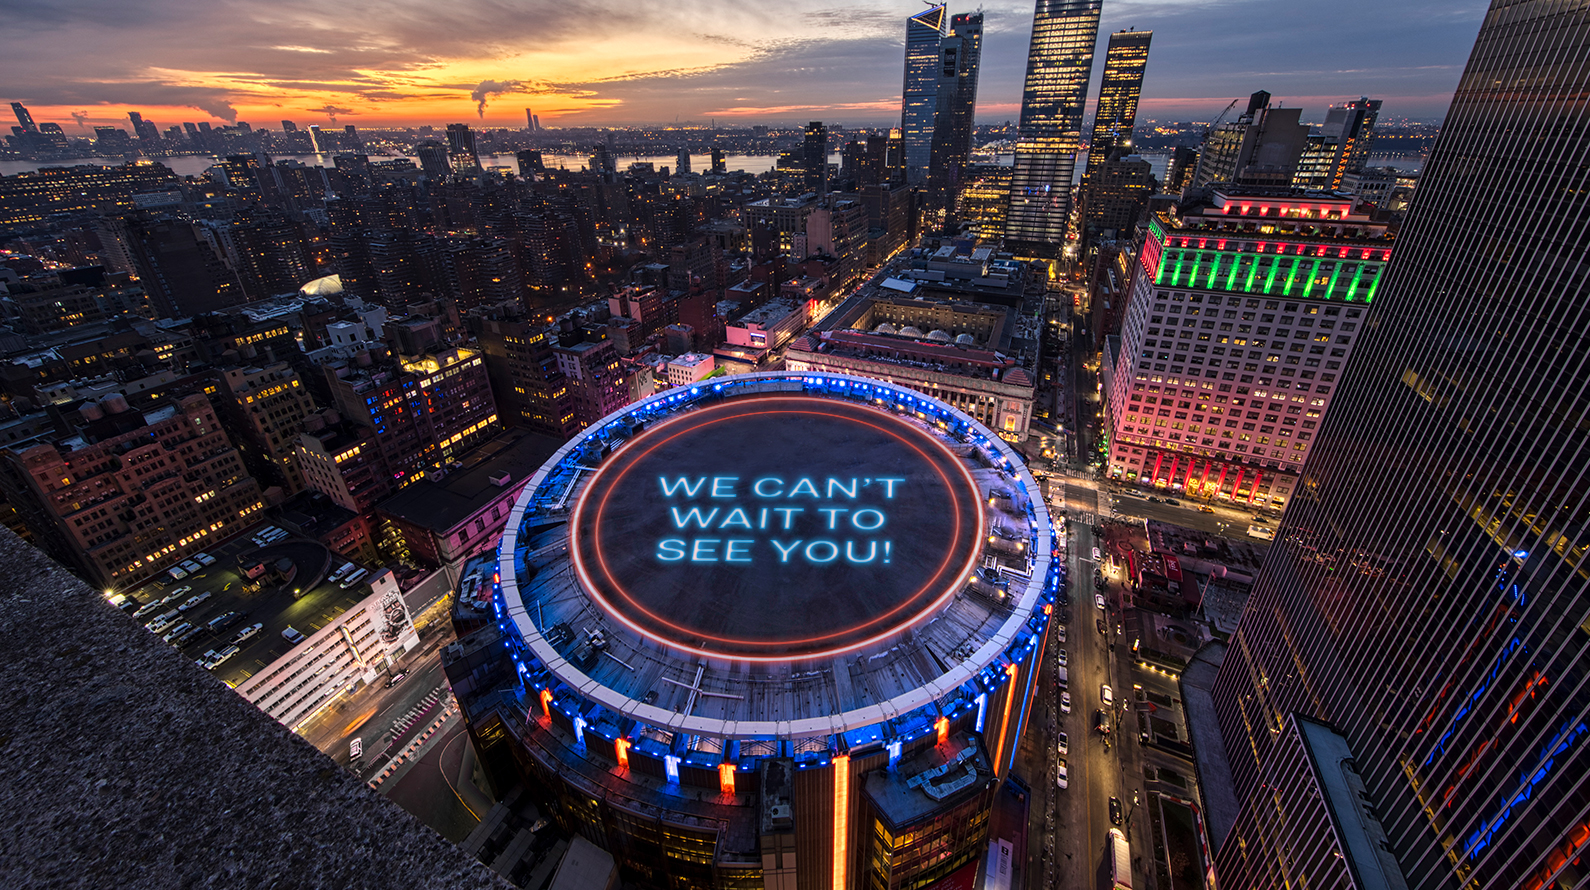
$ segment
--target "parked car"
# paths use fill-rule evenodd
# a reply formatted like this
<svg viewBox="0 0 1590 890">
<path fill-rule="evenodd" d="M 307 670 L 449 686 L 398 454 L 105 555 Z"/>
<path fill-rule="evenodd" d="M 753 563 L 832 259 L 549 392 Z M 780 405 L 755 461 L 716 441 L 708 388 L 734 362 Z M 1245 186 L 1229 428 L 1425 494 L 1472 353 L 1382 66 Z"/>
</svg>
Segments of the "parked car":
<svg viewBox="0 0 1590 890">
<path fill-rule="evenodd" d="M 179 606 L 179 611 L 186 612 L 200 605 L 212 597 L 212 593 L 207 591 L 191 598 L 186 602 Z"/>
<path fill-rule="evenodd" d="M 230 611 L 212 619 L 208 623 L 208 627 L 213 631 L 219 631 L 231 626 L 244 618 L 246 613 L 235 611 Z"/>
<path fill-rule="evenodd" d="M 1101 686 L 1101 700 L 1106 707 L 1113 707 L 1113 690 L 1107 683 Z"/>
<path fill-rule="evenodd" d="M 193 559 L 199 562 L 204 566 L 209 566 L 214 564 L 218 561 L 216 558 L 204 552 L 200 552 L 193 557 Z"/>
<path fill-rule="evenodd" d="M 1121 803 L 1119 799 L 1112 796 L 1109 800 L 1109 807 L 1110 819 L 1113 824 L 1118 826 L 1122 824 L 1123 818 L 1123 811 Z"/>
<path fill-rule="evenodd" d="M 1058 663 L 1062 666 L 1067 665 L 1068 661 L 1067 649 L 1058 649 Z"/>
<path fill-rule="evenodd" d="M 235 645 L 239 645 L 255 636 L 263 629 L 263 623 L 256 623 L 244 628 L 234 635 L 230 642 Z"/>
<path fill-rule="evenodd" d="M 1062 731 L 1058 733 L 1058 753 L 1062 756 L 1068 756 L 1068 738 L 1066 733 Z"/>
<path fill-rule="evenodd" d="M 1096 608 L 1102 611 L 1106 609 L 1106 604 L 1104 596 L 1101 594 L 1095 594 L 1095 602 Z"/>
<path fill-rule="evenodd" d="M 291 644 L 295 645 L 305 640 L 306 636 L 300 632 L 289 626 L 282 631 L 282 636 Z"/>
<path fill-rule="evenodd" d="M 206 668 L 212 670 L 224 663 L 239 652 L 240 648 L 235 645 L 231 645 L 219 652 L 206 663 Z"/>
<path fill-rule="evenodd" d="M 1066 761 L 1061 759 L 1058 763 L 1057 778 L 1058 787 L 1063 790 L 1068 788 L 1068 771 Z"/>
<path fill-rule="evenodd" d="M 1063 713 L 1069 714 L 1071 711 L 1071 698 L 1068 690 L 1061 693 L 1061 709 Z"/>
<path fill-rule="evenodd" d="M 1168 505 L 1175 506 L 1179 506 L 1181 505 L 1179 501 L 1175 499 L 1168 498 L 1164 501 Z"/>
<path fill-rule="evenodd" d="M 164 634 L 163 640 L 169 643 L 173 641 L 178 636 L 193 628 L 192 624 L 184 621 L 174 626 Z"/>
</svg>

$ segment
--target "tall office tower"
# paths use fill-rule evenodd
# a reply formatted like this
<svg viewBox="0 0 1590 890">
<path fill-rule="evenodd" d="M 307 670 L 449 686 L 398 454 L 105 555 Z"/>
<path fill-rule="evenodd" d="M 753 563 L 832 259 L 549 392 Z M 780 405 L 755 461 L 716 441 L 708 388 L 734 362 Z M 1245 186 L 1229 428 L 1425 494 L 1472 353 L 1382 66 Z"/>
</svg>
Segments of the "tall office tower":
<svg viewBox="0 0 1590 890">
<path fill-rule="evenodd" d="M 11 107 L 21 127 L 24 132 L 37 132 L 38 130 L 28 109 L 20 102 L 12 102 Z"/>
<path fill-rule="evenodd" d="M 545 171 L 544 161 L 540 150 L 524 149 L 515 153 L 520 176 L 527 179 L 534 175 Z"/>
<path fill-rule="evenodd" d="M 1581 53 L 1590 40 L 1590 2 L 1493 0 L 1424 171 L 1359 348 L 1212 689 L 1241 814 L 1216 855 L 1221 888 L 1377 885 L 1357 880 L 1390 851 L 1408 888 L 1572 888 L 1586 885 L 1590 788 L 1590 626 L 1585 561 L 1590 551 L 1590 484 L 1583 470 L 1589 447 L 1583 369 L 1590 353 L 1583 258 L 1590 207 L 1583 193 L 1583 159 L 1590 154 L 1590 72 Z M 1300 718 L 1328 724 L 1348 749 L 1314 761 L 1324 767 L 1276 782 Z M 1325 808 L 1309 826 L 1293 822 Z M 1317 793 L 1331 806 L 1305 805 Z"/>
<path fill-rule="evenodd" d="M 354 151 L 359 151 L 363 149 L 362 140 L 355 125 L 350 124 L 344 126 L 344 134 L 345 148 Z"/>
<path fill-rule="evenodd" d="M 944 34 L 946 6 L 937 5 L 909 17 L 906 24 L 906 39 L 901 128 L 904 147 L 907 181 L 912 185 L 926 182 L 931 159 L 939 77 L 940 42 Z"/>
<path fill-rule="evenodd" d="M 533 133 L 537 130 L 535 114 L 534 116 L 532 109 L 527 107 L 525 110 L 527 122 L 527 129 Z"/>
<path fill-rule="evenodd" d="M 806 126 L 801 152 L 801 165 L 804 175 L 804 186 L 806 190 L 822 195 L 826 193 L 828 160 L 827 155 L 827 130 L 821 121 L 812 121 Z"/>
<path fill-rule="evenodd" d="M 452 171 L 460 173 L 470 173 L 480 170 L 480 164 L 474 136 L 469 126 L 465 124 L 449 124 L 446 128 L 449 161 Z"/>
<path fill-rule="evenodd" d="M 140 112 L 129 112 L 129 118 L 133 126 L 134 133 L 142 147 L 147 148 L 157 147 L 160 139 L 158 129 L 154 123 L 144 120 Z"/>
<path fill-rule="evenodd" d="M 284 133 L 291 133 L 298 132 L 298 127 L 293 121 L 284 119 L 281 122 Z"/>
<path fill-rule="evenodd" d="M 415 153 L 419 161 L 423 175 L 434 180 L 444 180 L 451 174 L 452 168 L 449 162 L 447 148 L 437 141 L 425 141 L 416 146 Z"/>
<path fill-rule="evenodd" d="M 1100 14 L 1101 0 L 1037 0 L 1027 65 L 1005 236 L 1009 249 L 1046 256 L 1057 255 L 1063 244 L 1071 205 L 1071 190 Z"/>
<path fill-rule="evenodd" d="M 940 41 L 936 110 L 929 175 L 930 192 L 936 210 L 946 214 L 953 210 L 971 152 L 983 26 L 982 12 L 955 15 L 951 20 L 949 33 Z"/>
<path fill-rule="evenodd" d="M 1339 388 L 1339 377 L 1361 333 L 1366 307 L 1375 296 L 1393 243 L 1386 228 L 1348 198 L 1218 190 L 1152 216 L 1119 340 L 1111 339 L 1104 360 L 1110 477 L 1222 502 L 1279 509 L 1287 504 L 1320 424 Z M 1114 163 L 1100 167 L 1099 185 L 1106 183 Z"/>
<path fill-rule="evenodd" d="M 688 146 L 682 146 L 677 149 L 676 158 L 676 168 L 674 172 L 677 174 L 687 174 L 691 173 L 691 161 Z"/>
<path fill-rule="evenodd" d="M 1363 97 L 1339 106 L 1332 106 L 1328 112 L 1323 129 L 1324 136 L 1336 144 L 1329 188 L 1334 189 L 1340 187 L 1344 174 L 1362 170 L 1366 160 L 1382 101 Z"/>
<path fill-rule="evenodd" d="M 1097 107 L 1089 143 L 1089 152 L 1085 178 L 1090 178 L 1102 163 L 1106 161 L 1113 149 L 1130 141 L 1135 124 L 1135 118 L 1153 31 L 1117 31 L 1110 35 Z"/>
</svg>

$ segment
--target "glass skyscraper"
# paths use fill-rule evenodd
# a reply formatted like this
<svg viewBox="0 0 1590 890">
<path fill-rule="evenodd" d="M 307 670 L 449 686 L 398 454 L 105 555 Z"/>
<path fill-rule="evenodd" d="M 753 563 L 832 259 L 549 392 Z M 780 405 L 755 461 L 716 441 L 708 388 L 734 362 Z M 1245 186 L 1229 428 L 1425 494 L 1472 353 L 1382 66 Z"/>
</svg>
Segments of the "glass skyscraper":
<svg viewBox="0 0 1590 890">
<path fill-rule="evenodd" d="M 1408 888 L 1581 888 L 1590 877 L 1590 538 L 1590 264 L 1590 102 L 1590 0 L 1493 0 L 1425 170 L 1364 331 L 1213 689 L 1241 816 L 1216 853 L 1222 887 L 1327 886 L 1329 876 L 1308 870 L 1332 826 L 1298 824 L 1320 810 L 1288 789 L 1310 786 L 1352 790 L 1374 843 L 1340 851 L 1348 860 L 1393 854 Z M 1280 781 L 1277 764 L 1302 761 L 1298 738 L 1317 750 L 1296 718 L 1329 726 L 1349 749 L 1309 760 L 1324 765 L 1309 782 Z"/>
<path fill-rule="evenodd" d="M 1099 165 L 1108 159 L 1110 151 L 1131 139 L 1153 31 L 1117 31 L 1110 35 L 1097 108 L 1092 128 L 1086 174 L 1090 178 Z"/>
<path fill-rule="evenodd" d="M 946 6 L 937 5 L 909 17 L 907 23 L 904 80 L 902 94 L 902 132 L 907 180 L 912 185 L 926 182 L 930 163 L 938 94 L 940 54 L 940 42 L 945 32 Z"/>
<path fill-rule="evenodd" d="M 983 28 L 983 14 L 978 12 L 954 15 L 951 20 L 949 33 L 940 40 L 940 61 L 938 69 L 937 110 L 933 136 L 929 183 L 933 202 L 937 209 L 945 211 L 952 209 L 963 180 L 972 147 L 977 88 Z"/>
<path fill-rule="evenodd" d="M 1024 86 L 1018 138 L 1006 224 L 1006 243 L 1013 250 L 1056 256 L 1062 246 L 1071 205 L 1071 189 L 1101 10 L 1101 0 L 1037 0 Z"/>
</svg>

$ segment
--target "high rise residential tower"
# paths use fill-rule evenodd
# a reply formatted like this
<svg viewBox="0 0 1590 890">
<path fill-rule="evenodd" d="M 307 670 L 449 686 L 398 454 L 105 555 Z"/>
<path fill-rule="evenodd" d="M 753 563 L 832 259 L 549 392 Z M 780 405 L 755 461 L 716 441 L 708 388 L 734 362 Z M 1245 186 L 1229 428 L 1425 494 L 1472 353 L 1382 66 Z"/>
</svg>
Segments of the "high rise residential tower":
<svg viewBox="0 0 1590 890">
<path fill-rule="evenodd" d="M 446 130 L 448 145 L 448 155 L 453 171 L 463 173 L 479 171 L 480 165 L 474 134 L 467 124 L 448 124 Z"/>
<path fill-rule="evenodd" d="M 944 33 L 947 13 L 945 5 L 937 5 L 909 17 L 907 21 L 901 128 L 905 152 L 905 163 L 908 182 L 918 184 L 926 181 L 930 164 L 938 98 L 940 46 Z"/>
<path fill-rule="evenodd" d="M 1590 2 L 1493 0 L 1416 192 L 1363 336 L 1214 686 L 1214 700 L 1242 813 L 1216 853 L 1221 888 L 1304 886 L 1342 886 L 1394 855 L 1394 885 L 1412 888 L 1580 888 L 1590 873 L 1590 633 L 1590 437 L 1584 376 L 1590 351 L 1583 158 L 1590 154 L 1590 73 L 1581 52 L 1590 41 Z M 1310 741 L 1314 769 L 1286 774 L 1300 736 Z M 1333 729 L 1341 744 L 1318 738 L 1310 722 Z"/>
<path fill-rule="evenodd" d="M 1005 232 L 1007 245 L 1014 250 L 1055 256 L 1063 245 L 1071 203 L 1071 191 L 1102 0 L 1037 0 L 1024 86 L 1018 138 Z"/>
<path fill-rule="evenodd" d="M 24 132 L 37 132 L 38 129 L 28 109 L 20 102 L 12 102 L 11 107 L 21 127 Z"/>
<path fill-rule="evenodd" d="M 942 210 L 952 209 L 963 180 L 972 147 L 977 88 L 983 30 L 983 14 L 977 12 L 954 15 L 950 23 L 950 31 L 940 41 L 935 124 L 934 123 L 929 179 L 933 202 Z"/>
<path fill-rule="evenodd" d="M 1097 107 L 1090 138 L 1086 174 L 1090 179 L 1113 149 L 1130 141 L 1153 32 L 1128 30 L 1116 32 L 1110 35 Z"/>
</svg>

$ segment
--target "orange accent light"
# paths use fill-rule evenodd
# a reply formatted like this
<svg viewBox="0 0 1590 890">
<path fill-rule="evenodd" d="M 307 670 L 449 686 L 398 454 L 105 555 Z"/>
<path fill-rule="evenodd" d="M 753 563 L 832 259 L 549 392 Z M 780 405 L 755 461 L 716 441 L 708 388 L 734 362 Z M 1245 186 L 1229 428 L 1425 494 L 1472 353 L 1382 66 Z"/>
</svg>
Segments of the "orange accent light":
<svg viewBox="0 0 1590 890">
<path fill-rule="evenodd" d="M 942 716 L 935 722 L 935 727 L 937 735 L 937 743 L 941 744 L 947 740 L 949 722 L 947 718 Z"/>
<path fill-rule="evenodd" d="M 553 697 L 550 689 L 542 689 L 539 696 L 543 712 L 545 717 L 550 720 L 550 705 Z"/>
<path fill-rule="evenodd" d="M 735 793 L 735 771 L 736 767 L 734 763 L 720 763 L 718 768 L 720 783 L 720 791 L 725 794 L 731 794 Z"/>
<path fill-rule="evenodd" d="M 836 756 L 833 761 L 834 777 L 834 832 L 832 841 L 833 855 L 833 890 L 845 890 L 847 884 L 849 777 L 849 756 L 841 754 Z"/>
<path fill-rule="evenodd" d="M 632 744 L 628 739 L 621 737 L 615 740 L 616 759 L 620 767 L 625 769 L 629 769 L 628 751 Z"/>
<path fill-rule="evenodd" d="M 998 744 L 994 753 L 996 760 L 996 774 L 999 762 L 1004 762 L 1003 752 L 1011 713 L 1013 707 L 1015 688 L 1016 684 L 1015 679 L 1018 669 L 1016 663 L 1009 663 L 1005 669 L 1010 678 L 1007 682 L 1007 694 L 1002 716 L 1001 727 Z"/>
</svg>

